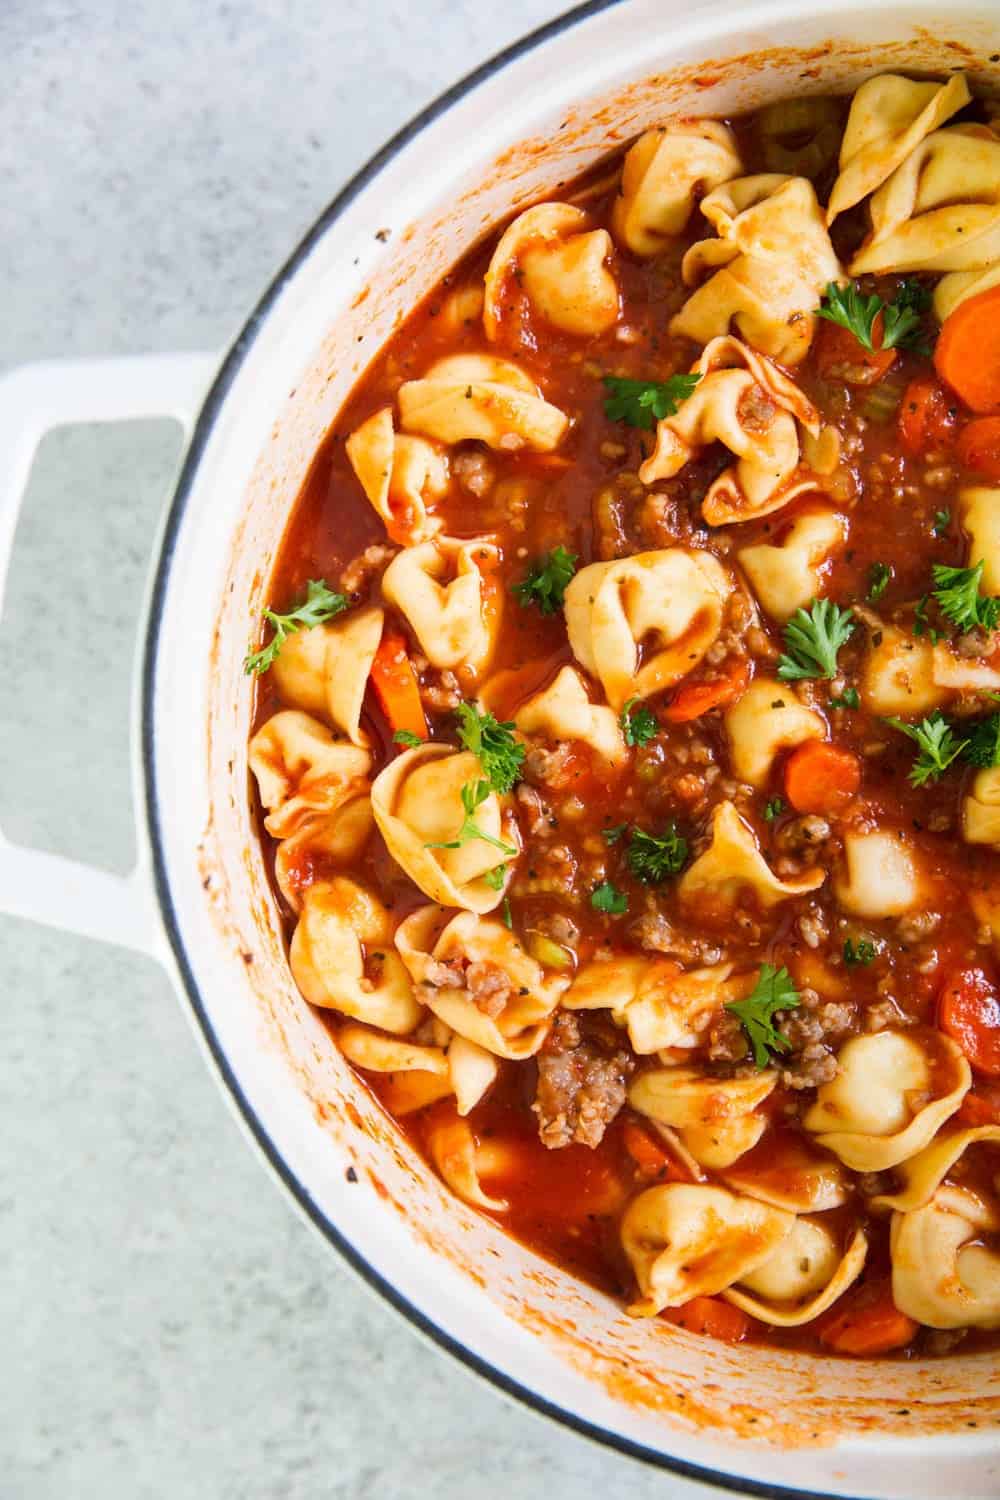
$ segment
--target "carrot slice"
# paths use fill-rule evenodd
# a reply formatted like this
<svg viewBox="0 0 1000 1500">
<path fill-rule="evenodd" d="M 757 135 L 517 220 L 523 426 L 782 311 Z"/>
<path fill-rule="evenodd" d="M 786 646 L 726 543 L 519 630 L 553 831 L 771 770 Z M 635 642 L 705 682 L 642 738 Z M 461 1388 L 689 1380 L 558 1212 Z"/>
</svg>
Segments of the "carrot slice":
<svg viewBox="0 0 1000 1500">
<path fill-rule="evenodd" d="M 939 375 L 975 413 L 989 413 L 1000 409 L 1000 285 L 965 300 L 951 313 L 942 326 L 934 352 L 934 365 Z"/>
<path fill-rule="evenodd" d="M 817 1325 L 816 1331 L 821 1342 L 838 1353 L 857 1356 L 880 1355 L 905 1346 L 916 1334 L 919 1324 L 898 1309 L 893 1301 L 890 1281 L 887 1279 L 867 1284 L 848 1293 Z"/>
<path fill-rule="evenodd" d="M 785 767 L 784 780 L 787 799 L 793 808 L 800 813 L 832 813 L 842 810 L 857 794 L 861 781 L 861 768 L 857 757 L 849 751 L 826 742 L 811 742 L 798 747 L 790 756 Z"/>
<path fill-rule="evenodd" d="M 731 1343 L 743 1342 L 751 1330 L 754 1322 L 745 1312 L 720 1299 L 706 1296 L 697 1296 L 680 1308 L 666 1309 L 661 1315 L 666 1321 L 695 1333 L 706 1335 Z"/>
<path fill-rule="evenodd" d="M 991 1077 L 1000 1077 L 1000 998 L 995 985 L 981 969 L 974 967 L 956 968 L 946 975 L 938 998 L 937 1025 L 959 1045 L 973 1067 L 979 1072 Z"/>
<path fill-rule="evenodd" d="M 992 479 L 1000 479 L 1000 415 L 973 419 L 961 430 L 956 447 L 956 456 L 962 465 Z"/>
<path fill-rule="evenodd" d="M 399 634 L 389 633 L 382 638 L 371 668 L 371 682 L 393 734 L 403 731 L 426 740 L 428 733 L 426 720 L 420 697 L 418 681 L 407 652 L 405 639 Z"/>
<path fill-rule="evenodd" d="M 897 421 L 899 437 L 904 448 L 913 455 L 920 456 L 933 449 L 948 447 L 953 440 L 957 413 L 954 400 L 932 376 L 921 376 L 910 382 L 905 391 L 899 409 Z"/>
<path fill-rule="evenodd" d="M 1000 1084 L 981 1081 L 966 1095 L 955 1117 L 956 1121 L 968 1127 L 977 1128 L 984 1126 L 1000 1124 Z"/>
<path fill-rule="evenodd" d="M 656 1140 L 644 1126 L 632 1119 L 626 1119 L 623 1128 L 623 1138 L 626 1149 L 644 1177 L 662 1180 L 690 1182 L 690 1177 L 662 1142 Z"/>
<path fill-rule="evenodd" d="M 880 381 L 896 361 L 896 350 L 881 348 L 883 318 L 880 312 L 873 325 L 872 332 L 873 351 L 866 349 L 849 329 L 825 320 L 821 323 L 816 343 L 816 355 L 819 374 L 825 379 L 860 386 L 870 386 Z"/>
<path fill-rule="evenodd" d="M 722 707 L 740 696 L 750 681 L 750 666 L 744 659 L 729 661 L 718 675 L 707 680 L 681 685 L 664 711 L 664 716 L 670 723 L 681 723 L 690 722 L 717 708 Z"/>
</svg>

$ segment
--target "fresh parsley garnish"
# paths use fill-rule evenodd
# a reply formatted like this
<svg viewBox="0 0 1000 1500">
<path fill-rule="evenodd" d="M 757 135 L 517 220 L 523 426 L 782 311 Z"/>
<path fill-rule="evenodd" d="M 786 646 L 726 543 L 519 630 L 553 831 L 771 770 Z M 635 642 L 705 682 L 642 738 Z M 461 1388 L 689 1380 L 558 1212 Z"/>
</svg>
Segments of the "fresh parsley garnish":
<svg viewBox="0 0 1000 1500">
<path fill-rule="evenodd" d="M 507 872 L 507 864 L 501 864 L 485 872 L 482 876 L 483 881 L 487 886 L 496 891 L 502 891 Z"/>
<path fill-rule="evenodd" d="M 929 301 L 929 294 L 919 282 L 908 280 L 901 285 L 892 301 L 886 304 L 876 293 L 865 297 L 854 280 L 843 287 L 833 282 L 828 283 L 817 315 L 849 330 L 867 352 L 876 352 L 873 337 L 874 324 L 881 313 L 883 319 L 880 349 L 904 348 L 923 353 L 930 352 L 922 331 L 922 318 Z"/>
<path fill-rule="evenodd" d="M 628 824 L 624 822 L 618 825 L 606 827 L 602 830 L 603 836 L 606 842 L 609 846 L 616 844 L 628 828 Z"/>
<path fill-rule="evenodd" d="M 626 744 L 630 746 L 641 747 L 656 735 L 660 727 L 659 722 L 647 705 L 632 697 L 625 704 L 621 712 L 619 721 Z"/>
<path fill-rule="evenodd" d="M 509 792 L 519 779 L 526 752 L 525 744 L 515 738 L 513 721 L 499 722 L 491 712 L 481 712 L 476 704 L 467 701 L 458 705 L 455 711 L 459 725 L 458 736 L 463 748 L 477 756 L 491 790 L 501 794 Z"/>
<path fill-rule="evenodd" d="M 870 602 L 876 602 L 883 594 L 892 576 L 893 572 L 891 565 L 876 561 L 869 570 L 869 583 L 867 597 Z"/>
<path fill-rule="evenodd" d="M 773 1053 L 786 1053 L 791 1050 L 791 1042 L 772 1024 L 775 1012 L 797 1008 L 802 1003 L 786 967 L 777 968 L 765 962 L 761 967 L 754 990 L 744 1000 L 726 1003 L 725 1008 L 739 1018 L 751 1044 L 757 1069 L 763 1069 L 769 1064 Z"/>
<path fill-rule="evenodd" d="M 393 736 L 393 743 L 410 748 L 414 748 L 423 745 L 425 742 L 420 736 L 409 730 L 403 729 L 395 732 Z"/>
<path fill-rule="evenodd" d="M 856 943 L 848 937 L 843 944 L 843 957 L 846 965 L 850 967 L 859 966 L 866 966 L 874 961 L 877 956 L 877 951 L 874 944 L 867 940 L 860 940 Z"/>
<path fill-rule="evenodd" d="M 627 910 L 628 900 L 626 893 L 617 890 L 610 882 L 606 881 L 594 888 L 591 895 L 591 904 L 594 909 L 604 913 L 618 915 L 622 914 Z"/>
<path fill-rule="evenodd" d="M 934 535 L 939 538 L 947 532 L 951 523 L 951 514 L 949 510 L 937 510 L 934 515 L 933 530 Z"/>
<path fill-rule="evenodd" d="M 565 590 L 574 575 L 578 557 L 559 545 L 546 554 L 545 558 L 530 568 L 524 579 L 512 586 L 512 591 L 518 598 L 523 608 L 535 604 L 543 615 L 553 614 L 563 606 Z"/>
<path fill-rule="evenodd" d="M 930 594 L 924 594 L 917 603 L 914 613 L 914 623 L 911 631 L 915 637 L 921 638 L 926 634 L 931 644 L 936 645 L 943 637 L 943 632 L 930 625 L 927 615 L 927 606 L 930 599 Z"/>
<path fill-rule="evenodd" d="M 701 378 L 700 374 L 674 374 L 664 381 L 651 381 L 612 376 L 604 376 L 602 381 L 609 393 L 604 403 L 605 414 L 611 421 L 622 421 L 633 427 L 650 430 L 654 422 L 675 414 L 681 403 L 691 395 Z"/>
<path fill-rule="evenodd" d="M 847 688 L 842 694 L 830 698 L 829 705 L 830 709 L 843 708 L 855 710 L 860 707 L 860 697 L 857 688 Z"/>
<path fill-rule="evenodd" d="M 763 813 L 764 820 L 771 823 L 782 814 L 784 810 L 784 801 L 779 795 L 767 801 Z"/>
<path fill-rule="evenodd" d="M 513 923 L 511 907 L 509 897 L 505 896 L 502 905 L 502 919 L 505 925 L 509 930 L 513 930 Z"/>
<path fill-rule="evenodd" d="M 348 607 L 349 600 L 345 595 L 332 592 L 323 580 L 308 580 L 305 601 L 287 614 L 279 614 L 268 607 L 263 610 L 261 618 L 273 628 L 274 634 L 270 642 L 258 651 L 249 653 L 244 660 L 244 671 L 248 674 L 261 674 L 269 669 L 280 652 L 288 636 L 300 630 L 310 628 L 333 618 Z"/>
<path fill-rule="evenodd" d="M 1000 597 L 982 595 L 980 589 L 985 560 L 981 559 L 973 568 L 958 568 L 939 564 L 932 567 L 934 586 L 933 595 L 943 615 L 961 631 L 967 631 L 979 627 L 988 631 L 994 630 L 1000 622 Z"/>
<path fill-rule="evenodd" d="M 457 835 L 454 840 L 428 843 L 423 847 L 430 849 L 460 849 L 473 840 L 478 839 L 492 846 L 508 857 L 517 855 L 517 849 L 482 830 L 474 821 L 474 813 L 491 795 L 491 788 L 488 781 L 483 780 L 476 783 L 468 783 L 461 788 L 460 795 L 465 817 Z"/>
<path fill-rule="evenodd" d="M 969 727 L 969 737 L 964 750 L 964 758 L 973 765 L 980 768 L 990 768 L 1000 765 L 1000 713 L 995 713 Z"/>
<path fill-rule="evenodd" d="M 633 828 L 625 858 L 628 869 L 636 879 L 646 884 L 659 884 L 667 878 L 680 872 L 688 858 L 689 848 L 687 840 L 679 834 L 675 823 L 670 822 L 658 836 L 637 828 Z"/>
<path fill-rule="evenodd" d="M 940 778 L 964 750 L 968 742 L 957 739 L 951 726 L 938 709 L 917 725 L 910 725 L 897 718 L 887 718 L 885 722 L 912 740 L 918 747 L 919 753 L 908 774 L 908 778 L 915 787 L 921 787 Z"/>
<path fill-rule="evenodd" d="M 784 633 L 788 652 L 779 659 L 778 676 L 785 680 L 823 677 L 831 680 L 836 674 L 837 654 L 853 632 L 854 626 L 851 609 L 842 609 L 830 600 L 814 599 L 808 611 L 800 607 L 786 625 Z"/>
</svg>

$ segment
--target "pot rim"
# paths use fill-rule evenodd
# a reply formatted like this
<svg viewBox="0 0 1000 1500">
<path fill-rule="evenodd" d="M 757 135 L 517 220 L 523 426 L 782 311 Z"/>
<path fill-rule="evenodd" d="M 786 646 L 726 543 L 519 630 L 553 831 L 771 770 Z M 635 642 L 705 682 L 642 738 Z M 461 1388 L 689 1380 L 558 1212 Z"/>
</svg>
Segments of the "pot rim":
<svg viewBox="0 0 1000 1500">
<path fill-rule="evenodd" d="M 420 1333 L 487 1383 L 525 1407 L 613 1451 L 659 1469 L 736 1494 L 758 1496 L 766 1500 L 848 1500 L 844 1495 L 753 1480 L 667 1454 L 584 1418 L 517 1381 L 445 1331 L 364 1258 L 317 1205 L 304 1182 L 289 1168 L 234 1072 L 213 1025 L 185 945 L 169 878 L 154 749 L 154 717 L 159 649 L 165 597 L 170 584 L 178 537 L 205 450 L 230 390 L 268 316 L 288 282 L 353 201 L 405 147 L 458 102 L 511 63 L 587 19 L 621 4 L 623 0 L 585 0 L 509 44 L 443 91 L 399 129 L 349 179 L 309 227 L 272 278 L 229 347 L 200 408 L 166 514 L 151 590 L 141 659 L 139 761 L 155 898 L 186 1000 L 216 1070 L 255 1145 L 305 1217 L 361 1279 Z"/>
</svg>

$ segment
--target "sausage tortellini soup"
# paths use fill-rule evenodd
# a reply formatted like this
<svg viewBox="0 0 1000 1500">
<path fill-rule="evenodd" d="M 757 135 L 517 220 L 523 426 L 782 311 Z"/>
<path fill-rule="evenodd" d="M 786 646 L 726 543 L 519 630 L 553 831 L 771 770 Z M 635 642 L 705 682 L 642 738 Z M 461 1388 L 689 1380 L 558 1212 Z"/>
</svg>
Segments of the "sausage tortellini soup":
<svg viewBox="0 0 1000 1500">
<path fill-rule="evenodd" d="M 643 1317 L 721 1340 L 775 1343 L 843 1357 L 916 1357 L 979 1349 L 1000 1331 L 1000 109 L 950 78 L 871 77 L 853 96 L 791 98 L 739 119 L 666 118 L 599 169 L 522 212 L 460 261 L 378 355 L 331 430 L 299 498 L 246 660 L 258 695 L 249 759 L 296 983 L 380 1102 L 456 1197 Z"/>
</svg>

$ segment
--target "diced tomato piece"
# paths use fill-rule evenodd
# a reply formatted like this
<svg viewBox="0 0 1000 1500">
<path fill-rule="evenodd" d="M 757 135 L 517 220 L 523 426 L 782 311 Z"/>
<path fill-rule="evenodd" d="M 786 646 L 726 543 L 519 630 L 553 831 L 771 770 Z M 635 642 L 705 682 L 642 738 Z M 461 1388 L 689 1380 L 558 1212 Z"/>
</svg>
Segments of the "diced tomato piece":
<svg viewBox="0 0 1000 1500">
<path fill-rule="evenodd" d="M 1000 416 L 977 418 L 967 423 L 960 432 L 956 447 L 956 456 L 962 465 L 990 479 L 1000 479 Z"/>
<path fill-rule="evenodd" d="M 957 417 L 956 402 L 932 376 L 920 376 L 910 382 L 903 395 L 898 414 L 898 431 L 903 447 L 918 457 L 936 449 L 948 448 L 954 440 Z"/>
<path fill-rule="evenodd" d="M 664 717 L 671 723 L 690 722 L 717 708 L 725 706 L 739 697 L 747 687 L 750 679 L 750 665 L 744 658 L 728 662 L 717 675 L 705 680 L 681 685 L 664 711 Z"/>
<path fill-rule="evenodd" d="M 745 1339 L 753 1326 L 753 1319 L 740 1309 L 719 1298 L 704 1296 L 698 1296 L 680 1308 L 666 1309 L 661 1315 L 666 1321 L 695 1333 L 706 1335 L 730 1343 L 739 1343 Z"/>
<path fill-rule="evenodd" d="M 960 1046 L 974 1069 L 988 1076 L 1000 1078 L 1000 1001 L 995 984 L 980 968 L 966 967 L 951 970 L 946 976 L 938 997 L 937 1025 Z"/>
<path fill-rule="evenodd" d="M 861 386 L 870 386 L 880 381 L 896 361 L 896 350 L 882 349 L 883 317 L 880 312 L 872 327 L 873 350 L 866 349 L 848 328 L 824 319 L 820 321 L 816 342 L 816 356 L 819 373 L 826 380 Z"/>
</svg>

